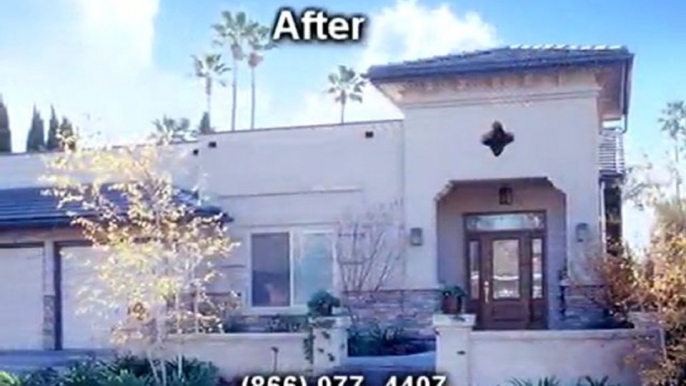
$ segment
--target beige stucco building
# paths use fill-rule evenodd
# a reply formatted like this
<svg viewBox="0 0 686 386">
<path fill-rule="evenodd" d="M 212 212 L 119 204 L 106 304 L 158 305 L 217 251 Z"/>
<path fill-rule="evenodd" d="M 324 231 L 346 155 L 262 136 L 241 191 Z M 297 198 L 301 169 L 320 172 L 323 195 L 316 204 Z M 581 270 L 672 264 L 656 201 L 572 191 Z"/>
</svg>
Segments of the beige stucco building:
<svg viewBox="0 0 686 386">
<path fill-rule="evenodd" d="M 588 261 L 603 254 L 607 238 L 620 236 L 618 198 L 623 172 L 621 138 L 628 108 L 632 54 L 622 47 L 548 47 L 511 47 L 373 67 L 368 72 L 369 81 L 402 110 L 403 120 L 352 123 L 215 133 L 177 147 L 190 158 L 179 175 L 178 186 L 189 188 L 202 179 L 200 193 L 231 216 L 230 233 L 241 245 L 219 266 L 224 275 L 210 289 L 218 295 L 234 291 L 241 295 L 242 313 L 255 316 L 302 312 L 309 295 L 322 288 L 340 292 L 344 285 L 339 263 L 341 224 L 356 215 L 386 208 L 392 235 L 398 239 L 397 262 L 379 292 L 352 296 L 372 314 L 412 326 L 427 326 L 436 306 L 436 290 L 445 284 L 458 284 L 468 291 L 468 309 L 478 315 L 477 325 L 484 329 L 568 328 L 589 322 L 587 304 L 578 294 L 578 284 L 595 285 L 588 272 Z M 72 336 L 88 330 L 79 317 L 71 315 L 69 292 L 69 270 L 58 252 L 71 244 L 79 236 L 57 226 L 15 218 L 0 223 L 1 257 L 0 286 L 13 286 L 13 291 L 0 291 L 0 303 L 16 310 L 15 316 L 0 315 L 0 348 L 89 348 L 96 341 Z M 33 177 L 40 173 L 41 161 L 31 154 L 0 157 L 1 169 L 14 171 L 0 176 L 0 188 L 7 190 L 40 186 Z M 19 289 L 25 295 L 20 299 L 10 295 Z"/>
</svg>

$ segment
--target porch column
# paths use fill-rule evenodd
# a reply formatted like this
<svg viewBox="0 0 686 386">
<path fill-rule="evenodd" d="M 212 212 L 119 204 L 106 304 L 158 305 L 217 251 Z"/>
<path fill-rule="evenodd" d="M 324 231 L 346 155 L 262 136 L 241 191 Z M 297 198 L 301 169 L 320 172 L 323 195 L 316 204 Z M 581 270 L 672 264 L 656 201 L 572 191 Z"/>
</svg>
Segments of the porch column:
<svg viewBox="0 0 686 386">
<path fill-rule="evenodd" d="M 447 383 L 451 386 L 469 386 L 472 384 L 470 367 L 471 345 L 470 343 L 472 330 L 475 324 L 475 315 L 463 314 L 465 315 L 451 315 L 435 314 L 433 317 L 433 325 L 437 333 L 436 346 L 436 373 L 447 375 L 448 379 Z"/>
</svg>

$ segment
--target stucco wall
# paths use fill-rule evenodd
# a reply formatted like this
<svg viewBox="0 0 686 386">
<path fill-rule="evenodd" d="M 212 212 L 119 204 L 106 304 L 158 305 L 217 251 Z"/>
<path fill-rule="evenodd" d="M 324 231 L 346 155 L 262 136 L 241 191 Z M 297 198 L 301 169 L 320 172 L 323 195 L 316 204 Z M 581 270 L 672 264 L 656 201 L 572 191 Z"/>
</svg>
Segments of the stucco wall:
<svg viewBox="0 0 686 386">
<path fill-rule="evenodd" d="M 413 277 L 411 286 L 430 287 L 438 285 L 437 261 L 434 257 L 437 249 L 437 213 L 435 199 L 451 182 L 529 178 L 548 178 L 558 190 L 564 193 L 567 216 L 566 229 L 574 229 L 577 223 L 588 223 L 592 235 L 599 240 L 599 208 L 597 148 L 600 129 L 597 104 L 598 87 L 585 78 L 573 86 L 547 85 L 497 90 L 491 92 L 473 91 L 416 94 L 404 107 L 405 121 L 405 180 L 404 185 L 405 219 L 407 227 L 421 227 L 426 235 L 422 246 L 410 247 L 408 251 L 408 272 L 424 272 L 422 276 Z M 496 120 L 516 137 L 498 158 L 481 141 Z M 568 232 L 569 261 L 575 263 L 586 251 L 586 247 L 573 242 L 573 232 Z"/>
<path fill-rule="evenodd" d="M 632 354 L 636 354 L 639 342 L 647 337 L 654 337 L 654 331 L 640 329 L 600 330 L 499 331 L 472 331 L 473 315 L 468 315 L 462 320 L 457 320 L 448 315 L 434 315 L 434 325 L 437 330 L 436 370 L 447 375 L 451 385 L 489 386 L 506 384 L 513 379 L 531 380 L 534 384 L 544 377 L 556 377 L 563 385 L 574 384 L 582 377 L 589 376 L 599 381 L 607 375 L 610 383 L 630 386 L 640 384 L 638 369 L 629 362 Z"/>
<path fill-rule="evenodd" d="M 250 305 L 250 233 L 257 232 L 286 231 L 292 232 L 313 231 L 335 231 L 337 222 L 351 213 L 357 213 L 397 201 L 402 193 L 400 169 L 402 121 L 382 121 L 369 123 L 260 130 L 210 135 L 202 138 L 199 147 L 200 174 L 205 175 L 202 192 L 227 211 L 235 220 L 229 227 L 231 237 L 240 244 L 219 266 L 227 279 L 216 283 L 211 290 L 215 292 L 223 292 L 230 289 L 240 291 L 244 296 L 244 305 Z M 401 288 L 402 282 L 390 285 Z"/>
<path fill-rule="evenodd" d="M 499 183 L 470 183 L 458 184 L 438 202 L 437 224 L 438 234 L 438 254 L 439 280 L 444 283 L 457 284 L 467 288 L 466 277 L 464 213 L 518 211 L 546 211 L 546 270 L 548 302 L 548 320 L 550 327 L 558 326 L 560 321 L 560 291 L 559 274 L 564 265 L 566 247 L 565 214 L 565 196 L 546 181 L 536 181 L 522 182 L 508 182 L 513 192 L 513 204 L 506 206 L 499 205 L 498 196 Z"/>
<path fill-rule="evenodd" d="M 225 277 L 210 290 L 221 293 L 233 288 L 248 295 L 250 274 L 249 236 L 252 232 L 294 230 L 331 230 L 342 215 L 380 204 L 402 200 L 401 222 L 408 228 L 423 228 L 424 241 L 421 246 L 408 247 L 402 272 L 388 287 L 421 290 L 436 289 L 439 284 L 439 270 L 448 258 L 447 253 L 439 252 L 437 196 L 452 182 L 530 178 L 548 179 L 565 197 L 567 240 L 567 259 L 573 264 L 583 258 L 587 247 L 576 242 L 572 231 L 578 223 L 588 223 L 592 234 L 598 235 L 600 215 L 597 157 L 599 126 L 597 98 L 599 89 L 594 80 L 581 73 L 563 82 L 533 82 L 534 86 L 508 86 L 499 90 L 434 91 L 410 92 L 401 107 L 406 120 L 232 132 L 204 136 L 196 143 L 178 146 L 179 151 L 187 155 L 185 164 L 168 163 L 180 186 L 190 187 L 201 180 L 202 193 L 226 210 L 236 221 L 230 226 L 231 236 L 241 244 L 219 265 Z M 0 187 L 35 185 L 43 167 L 39 156 L 18 155 L 0 158 L 0 168 L 17 171 L 0 177 Z M 494 157 L 490 150 L 481 144 L 481 139 L 496 119 L 516 137 L 500 157 Z"/>
<path fill-rule="evenodd" d="M 330 325 L 314 328 L 311 337 L 308 332 L 288 333 L 246 333 L 222 334 L 172 335 L 164 346 L 165 355 L 171 358 L 180 355 L 211 362 L 218 367 L 222 376 L 226 379 L 246 375 L 279 373 L 286 374 L 302 374 L 312 370 L 315 374 L 330 370 L 344 363 L 347 358 L 347 329 L 350 321 L 346 318 L 335 317 L 329 319 Z M 305 351 L 305 341 L 311 339 L 311 358 Z M 135 353 L 138 348 L 134 344 L 127 348 Z"/>
<path fill-rule="evenodd" d="M 474 386 L 488 386 L 502 384 L 513 378 L 537 380 L 543 377 L 555 376 L 565 384 L 572 384 L 584 375 L 599 380 L 607 375 L 612 383 L 626 385 L 639 385 L 637 369 L 633 368 L 626 362 L 631 354 L 635 352 L 639 334 L 632 330 L 592 330 L 558 331 L 519 331 L 515 332 L 493 331 L 471 332 L 472 362 L 471 372 Z"/>
</svg>

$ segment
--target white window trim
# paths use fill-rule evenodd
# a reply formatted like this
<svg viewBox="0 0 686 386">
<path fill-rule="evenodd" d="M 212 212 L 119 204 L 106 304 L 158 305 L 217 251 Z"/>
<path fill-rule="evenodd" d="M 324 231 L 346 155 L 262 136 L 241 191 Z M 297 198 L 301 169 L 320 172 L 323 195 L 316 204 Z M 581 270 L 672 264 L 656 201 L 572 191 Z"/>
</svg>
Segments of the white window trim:
<svg viewBox="0 0 686 386">
<path fill-rule="evenodd" d="M 313 228 L 309 229 L 305 228 L 281 227 L 266 227 L 264 228 L 256 228 L 247 232 L 248 276 L 248 284 L 247 295 L 245 298 L 245 306 L 244 313 L 248 315 L 298 314 L 302 314 L 307 312 L 307 304 L 295 304 L 295 290 L 294 286 L 295 282 L 294 278 L 295 272 L 294 265 L 296 241 L 302 253 L 304 238 L 299 235 L 314 234 L 328 234 L 332 236 L 331 241 L 333 280 L 332 286 L 334 294 L 340 293 L 338 264 L 335 247 L 336 243 L 335 236 L 335 232 L 330 228 Z M 254 235 L 267 234 L 272 234 L 275 233 L 287 233 L 289 237 L 289 306 L 257 306 L 253 305 L 253 269 L 252 240 Z"/>
</svg>

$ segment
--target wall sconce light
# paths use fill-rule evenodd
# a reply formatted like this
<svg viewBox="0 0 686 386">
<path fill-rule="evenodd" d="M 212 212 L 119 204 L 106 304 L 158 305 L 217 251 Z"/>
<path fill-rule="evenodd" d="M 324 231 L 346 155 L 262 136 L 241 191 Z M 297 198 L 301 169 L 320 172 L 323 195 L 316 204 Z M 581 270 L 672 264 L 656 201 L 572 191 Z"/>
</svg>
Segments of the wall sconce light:
<svg viewBox="0 0 686 386">
<path fill-rule="evenodd" d="M 589 225 L 586 223 L 579 223 L 576 225 L 575 232 L 577 242 L 583 242 L 587 240 L 589 236 Z"/>
<path fill-rule="evenodd" d="M 513 199 L 513 192 L 511 187 L 507 186 L 504 186 L 500 188 L 498 193 L 499 197 L 499 204 L 502 205 L 512 205 Z"/>
<path fill-rule="evenodd" d="M 411 246 L 421 246 L 423 243 L 423 233 L 422 228 L 411 228 L 410 231 L 409 241 Z"/>
</svg>

